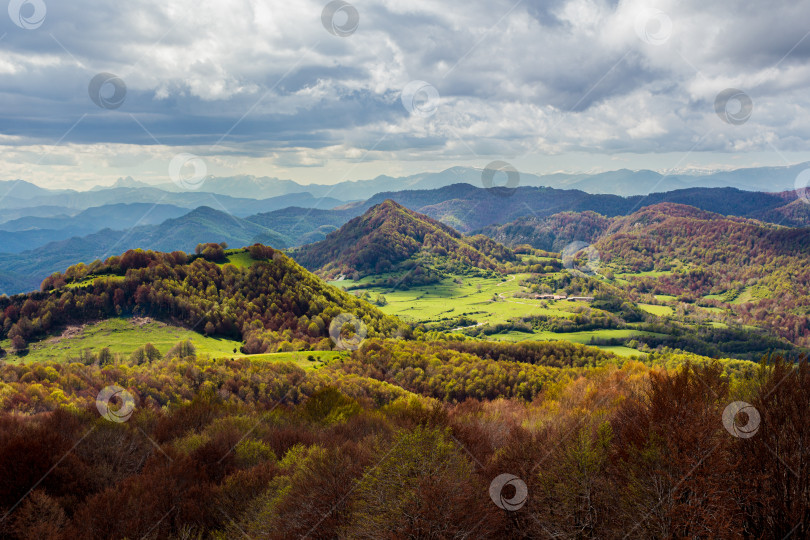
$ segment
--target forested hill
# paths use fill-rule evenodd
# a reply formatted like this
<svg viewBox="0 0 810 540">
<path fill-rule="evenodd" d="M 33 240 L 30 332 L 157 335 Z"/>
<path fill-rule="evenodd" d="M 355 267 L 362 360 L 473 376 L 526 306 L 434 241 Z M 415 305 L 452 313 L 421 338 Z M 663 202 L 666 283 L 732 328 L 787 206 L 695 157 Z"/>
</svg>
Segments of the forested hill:
<svg viewBox="0 0 810 540">
<path fill-rule="evenodd" d="M 633 277 L 632 287 L 640 292 L 678 296 L 685 300 L 714 296 L 716 301 L 733 302 L 733 308 L 741 322 L 763 324 L 782 336 L 797 343 L 805 343 L 810 337 L 810 228 L 785 228 L 748 219 L 722 216 L 683 205 L 662 204 L 646 208 L 629 216 L 616 218 L 604 236 L 594 244 L 604 263 L 619 271 L 661 273 L 657 275 Z"/>
<path fill-rule="evenodd" d="M 198 256 L 177 252 L 169 253 L 135 250 L 87 265 L 79 264 L 47 278 L 42 285 L 42 292 L 0 298 L 0 337 L 11 339 L 16 349 L 60 326 L 131 314 L 144 315 L 185 326 L 207 334 L 243 339 L 246 353 L 258 353 L 287 342 L 296 347 L 327 347 L 330 334 L 330 324 L 339 314 L 348 313 L 365 323 L 369 337 L 392 335 L 398 328 L 400 322 L 361 300 L 325 283 L 280 252 L 258 244 L 240 252 L 241 264 L 227 264 L 226 255 L 218 244 L 207 244 Z"/>
<path fill-rule="evenodd" d="M 516 260 L 511 250 L 483 236 L 465 237 L 448 226 L 426 216 L 410 210 L 391 200 L 386 200 L 327 236 L 324 240 L 300 248 L 292 254 L 303 266 L 329 278 L 342 274 L 378 274 L 418 266 L 441 271 L 452 269 L 457 272 L 474 269 L 493 271 L 502 271 L 504 262 Z"/>
<path fill-rule="evenodd" d="M 584 212 L 563 212 L 547 217 L 528 216 L 520 218 L 504 225 L 493 225 L 483 228 L 478 232 L 506 246 L 513 247 L 523 244 L 527 244 L 535 248 L 548 251 L 560 252 L 565 246 L 575 241 L 593 242 L 606 231 L 612 222 L 611 218 L 589 211 Z"/>
</svg>

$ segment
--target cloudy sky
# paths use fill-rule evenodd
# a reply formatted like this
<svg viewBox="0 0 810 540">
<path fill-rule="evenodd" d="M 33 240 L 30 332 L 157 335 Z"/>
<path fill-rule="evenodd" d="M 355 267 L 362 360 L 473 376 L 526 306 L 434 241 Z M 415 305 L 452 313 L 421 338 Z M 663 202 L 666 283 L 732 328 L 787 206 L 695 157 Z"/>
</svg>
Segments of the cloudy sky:
<svg viewBox="0 0 810 540">
<path fill-rule="evenodd" d="M 0 26 L 0 180 L 20 178 L 51 187 L 85 188 L 127 176 L 150 182 L 168 182 L 171 159 L 180 152 L 201 156 L 210 175 L 250 174 L 322 183 L 444 169 L 455 165 L 484 166 L 495 158 L 531 173 L 599 171 L 619 168 L 698 171 L 758 165 L 780 165 L 810 160 L 810 35 L 810 2 L 577 0 L 354 1 L 350 2 L 251 0 L 70 0 L 12 0 Z"/>
</svg>

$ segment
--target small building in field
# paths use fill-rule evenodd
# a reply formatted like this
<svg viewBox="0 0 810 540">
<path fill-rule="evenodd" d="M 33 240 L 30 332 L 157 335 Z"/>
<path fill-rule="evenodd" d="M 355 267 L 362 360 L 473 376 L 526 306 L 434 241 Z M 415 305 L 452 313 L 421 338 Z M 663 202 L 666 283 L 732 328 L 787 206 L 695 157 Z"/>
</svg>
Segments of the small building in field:
<svg viewBox="0 0 810 540">
<path fill-rule="evenodd" d="M 567 298 L 566 295 L 541 294 L 535 294 L 534 297 L 535 299 L 556 300 L 563 300 Z"/>
</svg>

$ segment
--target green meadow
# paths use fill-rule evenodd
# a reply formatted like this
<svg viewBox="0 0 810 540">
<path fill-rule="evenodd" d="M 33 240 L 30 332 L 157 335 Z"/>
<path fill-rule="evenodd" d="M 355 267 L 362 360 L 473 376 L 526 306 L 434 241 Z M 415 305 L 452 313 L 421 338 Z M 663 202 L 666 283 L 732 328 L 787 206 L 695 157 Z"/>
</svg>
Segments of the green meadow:
<svg viewBox="0 0 810 540">
<path fill-rule="evenodd" d="M 393 290 L 382 288 L 363 289 L 374 295 L 382 293 L 388 303 L 380 309 L 387 314 L 395 315 L 410 323 L 434 321 L 466 315 L 481 323 L 499 324 L 504 323 L 513 318 L 534 315 L 567 316 L 574 306 L 574 302 L 529 299 L 514 297 L 515 293 L 523 291 L 518 282 L 529 274 L 512 274 L 506 280 L 461 276 L 449 277 L 438 283 L 404 290 Z M 330 282 L 335 286 L 349 288 L 353 285 L 367 283 L 368 279 L 356 281 L 346 280 Z"/>
<path fill-rule="evenodd" d="M 607 339 L 624 339 L 636 337 L 657 335 L 653 333 L 630 329 L 600 329 L 598 330 L 560 333 L 550 332 L 540 332 L 526 333 L 514 331 L 488 336 L 488 339 L 513 342 L 522 341 L 528 339 L 546 341 L 567 341 L 582 344 L 589 344 L 592 340 Z M 606 350 L 615 350 L 616 346 L 601 346 L 597 346 Z M 621 348 L 639 355 L 638 351 L 624 347 Z"/>
<path fill-rule="evenodd" d="M 387 314 L 395 315 L 410 323 L 421 323 L 441 321 L 464 315 L 482 324 L 494 325 L 507 322 L 511 319 L 540 315 L 556 317 L 570 317 L 581 303 L 564 300 L 546 300 L 522 298 L 515 295 L 526 291 L 519 283 L 529 274 L 513 274 L 504 279 L 452 276 L 438 283 L 404 290 L 392 290 L 381 287 L 361 289 L 373 295 L 382 294 L 388 304 L 379 308 Z M 490 335 L 488 339 L 513 342 L 528 340 L 552 341 L 559 340 L 588 344 L 594 340 L 623 339 L 649 334 L 633 329 L 602 329 L 589 331 L 558 333 L 546 331 L 524 332 L 513 331 Z M 639 351 L 621 346 L 599 346 L 623 356 L 639 355 Z M 365 278 L 356 282 L 349 280 L 333 281 L 332 285 L 349 289 L 354 285 L 370 283 L 371 279 Z M 674 312 L 667 306 L 649 306 L 663 314 Z"/>
<path fill-rule="evenodd" d="M 72 357 L 77 358 L 84 349 L 97 352 L 105 347 L 125 360 L 137 349 L 147 343 L 152 343 L 164 356 L 173 345 L 181 341 L 190 340 L 196 348 L 198 355 L 207 355 L 213 358 L 227 357 L 232 358 L 248 357 L 256 361 L 290 361 L 303 368 L 316 368 L 346 353 L 339 351 L 310 351 L 252 355 L 246 355 L 240 352 L 241 342 L 227 339 L 209 337 L 191 330 L 154 321 L 141 319 L 115 318 L 96 323 L 70 327 L 58 336 L 52 336 L 44 340 L 30 344 L 28 353 L 22 356 L 12 353 L 3 358 L 4 361 L 28 363 L 53 361 L 60 362 Z M 10 340 L 0 341 L 0 347 L 8 351 L 11 347 Z M 315 360 L 308 360 L 311 355 Z"/>
<path fill-rule="evenodd" d="M 255 261 L 251 258 L 249 253 L 245 250 L 241 249 L 237 250 L 226 250 L 226 261 L 220 265 L 231 264 L 239 268 L 246 268 L 251 266 Z"/>
<path fill-rule="evenodd" d="M 666 305 L 656 305 L 639 303 L 638 306 L 641 309 L 647 312 L 660 317 L 665 317 L 673 314 L 675 310 L 671 307 Z"/>
</svg>

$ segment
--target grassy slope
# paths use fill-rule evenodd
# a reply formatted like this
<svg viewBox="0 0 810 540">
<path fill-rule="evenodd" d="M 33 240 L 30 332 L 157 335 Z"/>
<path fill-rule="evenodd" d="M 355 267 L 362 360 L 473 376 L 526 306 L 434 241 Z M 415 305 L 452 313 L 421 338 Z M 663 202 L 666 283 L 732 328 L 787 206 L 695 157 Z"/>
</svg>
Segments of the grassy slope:
<svg viewBox="0 0 810 540">
<path fill-rule="evenodd" d="M 208 355 L 214 358 L 221 357 L 237 358 L 247 356 L 240 352 L 234 353 L 235 348 L 238 352 L 242 343 L 232 340 L 208 337 L 190 330 L 153 321 L 142 325 L 135 325 L 132 319 L 109 319 L 98 323 L 85 325 L 75 336 L 63 338 L 54 336 L 39 342 L 31 344 L 29 353 L 22 357 L 12 354 L 5 357 L 5 361 L 26 363 L 51 361 L 60 362 L 71 356 L 76 357 L 85 349 L 96 351 L 108 346 L 112 353 L 121 355 L 123 361 L 137 348 L 147 343 L 155 345 L 161 353 L 166 354 L 173 345 L 180 341 L 191 340 L 197 350 L 198 355 Z M 335 351 L 315 351 L 311 352 L 283 353 L 253 355 L 249 358 L 258 361 L 290 361 L 304 368 L 318 367 L 342 353 Z M 5 350 L 10 349 L 10 344 L 7 340 L 0 343 Z M 318 361 L 312 362 L 308 361 L 309 354 L 315 356 Z"/>
<path fill-rule="evenodd" d="M 226 250 L 227 260 L 225 264 L 232 264 L 240 269 L 250 267 L 256 261 L 250 257 L 250 254 L 244 250 Z"/>
<path fill-rule="evenodd" d="M 460 276 L 461 285 L 454 282 L 454 278 L 447 278 L 436 284 L 389 292 L 386 288 L 368 289 L 374 294 L 381 292 L 389 303 L 380 309 L 387 314 L 395 315 L 409 322 L 421 322 L 456 317 L 463 314 L 468 314 L 479 322 L 502 323 L 511 318 L 525 316 L 529 314 L 544 314 L 558 316 L 564 316 L 572 306 L 571 303 L 563 302 L 549 303 L 549 308 L 542 307 L 540 300 L 512 298 L 513 294 L 522 289 L 517 283 L 523 274 L 510 275 L 506 282 L 500 279 Z M 355 282 L 348 280 L 329 282 L 339 287 L 349 287 L 356 283 L 364 283 L 374 279 L 365 278 Z M 495 294 L 504 295 L 507 301 L 491 301 Z"/>
<path fill-rule="evenodd" d="M 638 306 L 641 309 L 647 312 L 660 317 L 665 317 L 672 314 L 674 311 L 672 307 L 664 305 L 656 305 L 639 303 Z"/>
<path fill-rule="evenodd" d="M 546 315 L 558 317 L 568 317 L 578 303 L 563 301 L 552 301 L 518 298 L 512 296 L 523 289 L 518 282 L 528 274 L 512 274 L 505 281 L 500 279 L 459 277 L 463 284 L 454 283 L 454 278 L 448 278 L 437 284 L 390 292 L 385 289 L 368 289 L 373 294 L 382 293 L 388 303 L 380 309 L 387 314 L 394 315 L 408 322 L 425 322 L 453 318 L 465 314 L 480 323 L 500 324 L 512 318 L 533 315 Z M 533 340 L 562 340 L 586 344 L 593 338 L 619 338 L 644 335 L 646 333 L 630 329 L 604 329 L 600 330 L 564 333 L 542 332 L 527 333 L 511 332 L 489 336 L 494 340 L 514 341 Z M 375 278 L 365 278 L 355 282 L 348 280 L 330 282 L 339 287 L 348 287 L 356 283 L 365 283 Z M 603 347 L 623 355 L 640 354 L 636 351 L 623 347 Z M 497 301 L 492 300 L 496 293 L 501 298 Z"/>
</svg>

